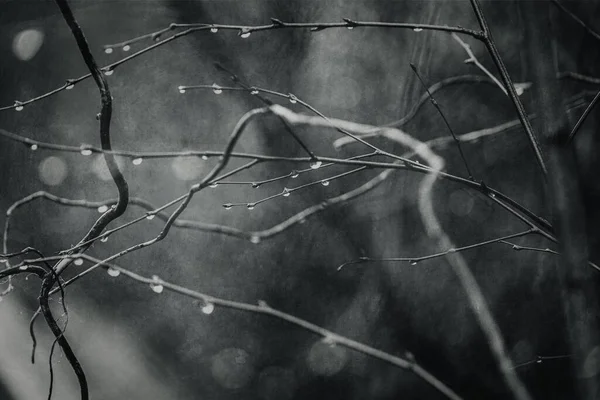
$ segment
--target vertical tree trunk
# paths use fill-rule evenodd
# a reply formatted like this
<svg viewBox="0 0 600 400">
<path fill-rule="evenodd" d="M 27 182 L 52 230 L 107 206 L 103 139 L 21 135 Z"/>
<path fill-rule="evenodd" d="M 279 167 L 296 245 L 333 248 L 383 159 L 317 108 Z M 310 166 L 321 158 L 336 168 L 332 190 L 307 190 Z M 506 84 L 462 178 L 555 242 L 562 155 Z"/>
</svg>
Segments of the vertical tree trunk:
<svg viewBox="0 0 600 400">
<path fill-rule="evenodd" d="M 521 3 L 523 14 L 537 18 L 527 18 L 525 31 L 529 72 L 534 84 L 533 111 L 541 116 L 537 129 L 544 146 L 549 173 L 547 177 L 547 191 L 548 205 L 551 209 L 554 226 L 556 227 L 563 255 L 558 264 L 558 275 L 562 288 L 562 297 L 574 368 L 574 372 L 581 399 L 597 399 L 600 382 L 585 369 L 586 360 L 598 345 L 598 307 L 597 298 L 594 288 L 597 284 L 597 273 L 588 266 L 589 253 L 586 226 L 586 213 L 583 205 L 574 147 L 568 144 L 569 129 L 554 65 L 552 46 L 554 35 L 549 9 L 551 2 L 542 3 L 529 1 Z"/>
</svg>

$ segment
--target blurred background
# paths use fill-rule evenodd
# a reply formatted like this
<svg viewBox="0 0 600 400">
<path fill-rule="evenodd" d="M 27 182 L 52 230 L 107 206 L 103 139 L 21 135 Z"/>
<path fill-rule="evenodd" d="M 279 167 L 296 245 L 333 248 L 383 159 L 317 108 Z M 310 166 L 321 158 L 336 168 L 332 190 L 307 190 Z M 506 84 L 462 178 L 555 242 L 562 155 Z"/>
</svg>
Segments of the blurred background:
<svg viewBox="0 0 600 400">
<path fill-rule="evenodd" d="M 417 206 L 416 191 L 422 175 L 400 170 L 368 194 L 318 214 L 280 235 L 257 243 L 221 235 L 173 228 L 164 241 L 121 258 L 116 263 L 146 276 L 154 275 L 207 294 L 254 304 L 263 299 L 271 306 L 400 357 L 410 353 L 417 362 L 465 398 L 502 399 L 509 395 L 458 281 L 444 258 L 420 263 L 365 263 L 337 270 L 338 265 L 361 257 L 412 257 L 435 253 L 438 249 L 424 232 Z M 235 31 L 201 32 L 183 37 L 119 66 L 108 79 L 114 100 L 112 139 L 114 149 L 145 151 L 221 150 L 240 116 L 263 103 L 245 92 L 178 91 L 178 85 L 230 84 L 229 76 L 213 66 L 216 61 L 251 85 L 296 95 L 329 116 L 378 126 L 404 117 L 425 91 L 408 65 L 413 62 L 428 85 L 458 75 L 484 75 L 475 66 L 462 62 L 469 57 L 451 35 L 441 32 L 364 28 L 310 31 L 304 29 L 257 32 L 243 39 Z M 321 338 L 270 317 L 217 308 L 209 316 L 201 312 L 202 304 L 166 291 L 158 294 L 143 285 L 97 270 L 66 290 L 69 320 L 66 334 L 87 375 L 92 398 L 165 399 L 434 399 L 442 396 L 410 372 L 324 342 Z M 343 19 L 459 25 L 477 30 L 478 25 L 468 1 L 325 1 L 97 1 L 79 0 L 70 2 L 99 64 L 106 65 L 150 44 L 147 40 L 106 54 L 102 47 L 161 29 L 172 23 L 269 24 L 271 16 L 287 22 L 335 22 Z M 503 243 L 464 253 L 492 309 L 520 375 L 536 399 L 573 399 L 574 382 L 555 269 L 556 257 L 548 253 L 518 252 Z M 0 6 L 0 107 L 36 97 L 88 72 L 67 26 L 52 0 L 1 1 Z M 68 199 L 106 200 L 117 196 L 101 156 L 37 150 L 0 136 L 0 225 L 12 203 L 40 189 Z M 252 202 L 280 192 L 284 186 L 296 186 L 349 170 L 339 165 L 254 189 L 247 185 L 222 185 L 199 192 L 181 217 L 253 231 L 266 229 L 312 205 L 359 186 L 381 171 L 369 170 L 260 204 L 253 211 L 242 207 L 225 210 L 222 203 Z M 49 380 L 47 357 L 53 338 L 41 319 L 37 325 L 39 343 L 36 365 L 30 363 L 29 319 L 37 307 L 38 281 L 21 276 L 14 281 L 16 289 L 0 301 L 0 400 L 46 399 Z M 18 111 L 0 111 L 0 128 L 32 139 L 59 144 L 99 146 L 99 95 L 91 79 Z M 462 146 L 475 176 L 548 219 L 542 179 L 523 131 L 515 129 Z M 96 210 L 63 206 L 38 199 L 14 212 L 8 244 L 11 252 L 32 245 L 49 256 L 80 241 L 100 214 Z M 457 247 L 524 230 L 521 223 L 485 198 L 452 182 L 439 182 L 433 194 L 437 213 Z M 195 158 L 145 159 L 139 166 L 122 157 L 121 165 L 133 196 L 161 205 L 180 195 L 209 171 L 217 160 Z M 496 86 L 483 83 L 454 85 L 434 94 L 456 134 L 461 134 L 511 121 L 517 117 L 507 97 Z M 514 82 L 530 83 L 522 29 L 539 15 L 523 15 L 517 1 L 485 1 L 482 6 Z M 551 9 L 558 71 L 600 77 L 598 40 L 555 6 Z M 596 180 L 599 114 L 593 111 L 577 137 L 576 148 L 589 220 L 592 260 L 598 260 L 597 203 L 600 191 Z M 235 150 L 270 155 L 305 156 L 303 151 L 273 116 L 253 121 Z M 157 235 L 163 224 L 156 218 L 129 227 L 94 245 L 89 254 L 101 259 Z M 331 143 L 342 135 L 330 129 L 302 127 L 295 130 L 316 154 L 346 158 L 367 152 L 357 143 L 337 150 Z M 404 128 L 422 141 L 449 135 L 433 105 L 425 104 Z M 570 102 L 569 121 L 573 125 L 598 89 L 598 83 L 562 78 L 561 89 Z M 55 352 L 55 399 L 78 399 L 78 383 L 60 351 Z M 283 163 L 264 163 L 235 177 L 241 181 L 264 180 L 307 167 Z M 591 2 L 564 2 L 579 17 L 600 32 L 600 7 Z M 441 152 L 450 173 L 466 176 L 457 151 L 452 146 Z M 496 70 L 483 45 L 465 36 L 479 60 L 497 76 Z M 599 379 L 600 348 L 591 353 L 585 379 Z M 514 240 L 519 244 L 544 248 L 552 245 L 536 236 Z M 399 154 L 403 149 L 379 137 L 373 143 Z M 120 222 L 133 219 L 145 212 L 132 205 Z M 537 112 L 527 89 L 521 96 L 529 113 Z M 270 98 L 296 111 L 305 112 L 301 105 Z M 566 356 L 537 363 L 537 357 Z M 66 272 L 71 277 L 88 263 Z M 53 295 L 52 303 L 58 311 L 59 297 Z"/>
</svg>

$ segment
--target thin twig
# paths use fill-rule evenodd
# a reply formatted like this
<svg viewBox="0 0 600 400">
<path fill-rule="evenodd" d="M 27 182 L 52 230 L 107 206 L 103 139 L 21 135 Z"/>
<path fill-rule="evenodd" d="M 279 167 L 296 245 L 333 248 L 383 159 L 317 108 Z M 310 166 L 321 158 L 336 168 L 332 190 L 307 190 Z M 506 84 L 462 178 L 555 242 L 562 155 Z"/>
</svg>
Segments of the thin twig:
<svg viewBox="0 0 600 400">
<path fill-rule="evenodd" d="M 479 61 L 472 51 L 470 46 L 457 35 L 454 33 L 452 33 L 452 37 L 461 45 L 466 52 L 469 57 L 464 63 L 472 63 L 475 65 L 483 72 L 508 96 L 508 93 L 506 89 L 498 79 L 486 68 Z"/>
<path fill-rule="evenodd" d="M 594 108 L 600 98 L 600 89 L 586 108 L 581 116 L 578 120 L 573 128 L 570 133 L 567 139 L 567 143 L 571 143 L 577 133 L 585 121 L 588 116 Z"/>
<path fill-rule="evenodd" d="M 166 290 L 199 300 L 206 304 L 274 317 L 321 336 L 331 345 L 339 345 L 388 363 L 394 366 L 411 371 L 448 398 L 457 400 L 461 399 L 457 394 L 422 367 L 417 364 L 415 360 L 402 358 L 364 344 L 340 335 L 302 319 L 271 307 L 263 301 L 259 301 L 257 305 L 224 299 L 192 290 L 164 280 L 154 276 L 150 278 L 140 275 L 129 270 L 106 261 L 97 259 L 86 254 L 82 254 L 81 258 L 88 260 L 103 268 L 119 272 L 119 274 L 139 283 L 154 286 L 160 285 Z M 69 285 L 68 281 L 65 286 Z"/>
<path fill-rule="evenodd" d="M 411 68 L 417 77 L 424 88 L 431 102 L 438 112 L 442 118 L 452 137 L 459 151 L 461 157 L 465 166 L 469 179 L 473 180 L 474 179 L 472 174 L 460 143 L 455 134 L 449 123 L 441 109 L 438 103 L 433 96 L 431 92 L 429 92 L 428 88 L 423 79 L 419 73 L 415 65 L 410 63 Z"/>
<path fill-rule="evenodd" d="M 586 32 L 596 39 L 600 41 L 600 34 L 582 20 L 574 13 L 566 7 L 558 0 L 552 0 L 553 4 L 554 4 L 561 10 L 565 13 L 581 26 L 585 29 Z"/>
<path fill-rule="evenodd" d="M 493 239 L 488 240 L 465 246 L 456 248 L 450 248 L 444 251 L 428 255 L 417 257 L 389 257 L 383 258 L 361 257 L 359 259 L 343 263 L 338 267 L 338 271 L 348 265 L 369 262 L 407 262 L 413 265 L 415 265 L 420 262 L 445 256 L 451 253 L 460 252 L 485 246 L 491 244 L 505 241 L 509 239 L 525 236 L 536 231 L 532 229 L 530 229 L 525 231 L 516 233 Z"/>
<path fill-rule="evenodd" d="M 528 117 L 516 91 L 509 74 L 497 48 L 480 5 L 479 0 L 470 0 L 471 4 L 481 28 L 484 33 L 483 40 L 491 56 L 494 63 L 498 69 L 505 87 L 508 89 L 508 94 L 517 112 L 519 118 L 527 135 L 530 144 L 534 152 L 538 164 L 545 178 L 547 174 L 547 170 L 541 149 Z"/>
<path fill-rule="evenodd" d="M 268 25 L 258 25 L 254 26 L 246 25 L 200 24 L 172 24 L 167 28 L 126 41 L 120 43 L 104 46 L 105 49 L 110 49 L 127 46 L 146 38 L 156 39 L 166 32 L 181 28 L 188 28 L 172 35 L 119 60 L 102 67 L 101 71 L 114 71 L 118 66 L 177 39 L 196 32 L 215 32 L 221 30 L 230 30 L 237 31 L 242 38 L 248 37 L 251 33 L 285 28 L 300 29 L 308 28 L 314 31 L 335 28 L 345 28 L 364 27 L 410 29 L 417 31 L 426 30 L 452 32 L 464 34 L 480 39 L 483 33 L 465 28 L 440 25 L 420 24 L 385 22 L 371 22 L 346 20 L 345 22 L 333 23 L 282 23 L 275 23 Z M 0 112 L 14 109 L 19 110 L 28 105 L 54 95 L 64 90 L 70 90 L 77 84 L 93 76 L 89 73 L 77 78 L 67 79 L 63 85 L 46 93 L 24 101 L 18 101 L 11 105 L 0 107 Z"/>
</svg>

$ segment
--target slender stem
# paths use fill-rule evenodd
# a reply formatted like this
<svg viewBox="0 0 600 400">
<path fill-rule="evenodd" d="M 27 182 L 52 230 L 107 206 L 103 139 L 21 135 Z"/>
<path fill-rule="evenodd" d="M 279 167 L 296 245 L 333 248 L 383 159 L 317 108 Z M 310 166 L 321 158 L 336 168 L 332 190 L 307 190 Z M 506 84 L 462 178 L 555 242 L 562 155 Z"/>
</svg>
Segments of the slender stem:
<svg viewBox="0 0 600 400">
<path fill-rule="evenodd" d="M 571 143 L 575 136 L 583 124 L 588 116 L 594 108 L 600 99 L 600 89 L 586 108 L 581 116 L 578 120 L 573 128 L 570 133 L 567 139 L 567 143 Z"/>
<path fill-rule="evenodd" d="M 471 171 L 469 167 L 461 145 L 449 123 L 441 109 L 441 108 L 426 85 L 423 79 L 419 73 L 415 65 L 411 63 L 410 66 L 424 88 L 431 102 L 438 112 L 442 118 L 451 135 L 458 149 L 464 164 L 469 177 L 469 179 L 473 180 L 473 176 Z"/>
<path fill-rule="evenodd" d="M 445 256 L 451 253 L 466 251 L 485 246 L 491 244 L 505 241 L 511 239 L 528 235 L 535 232 L 534 228 L 528 230 L 476 243 L 456 248 L 450 248 L 444 251 L 424 256 L 416 257 L 389 257 L 383 258 L 361 257 L 356 260 L 350 261 L 340 265 L 337 270 L 340 270 L 347 265 L 368 262 L 408 262 L 412 265 L 415 265 L 420 262 Z"/>
<path fill-rule="evenodd" d="M 552 3 L 556 5 L 560 9 L 585 29 L 585 31 L 597 40 L 600 40 L 600 34 L 593 29 L 574 13 L 565 6 L 558 0 L 552 0 Z"/>
<path fill-rule="evenodd" d="M 516 110 L 535 155 L 538 164 L 545 178 L 547 174 L 547 170 L 540 146 L 536 137 L 532 126 L 513 84 L 507 69 L 494 42 L 493 37 L 486 20 L 480 5 L 479 0 L 470 0 L 476 16 L 482 30 L 484 34 L 482 39 L 491 56 L 494 63 L 500 72 L 501 78 L 508 92 L 508 94 Z"/>
</svg>

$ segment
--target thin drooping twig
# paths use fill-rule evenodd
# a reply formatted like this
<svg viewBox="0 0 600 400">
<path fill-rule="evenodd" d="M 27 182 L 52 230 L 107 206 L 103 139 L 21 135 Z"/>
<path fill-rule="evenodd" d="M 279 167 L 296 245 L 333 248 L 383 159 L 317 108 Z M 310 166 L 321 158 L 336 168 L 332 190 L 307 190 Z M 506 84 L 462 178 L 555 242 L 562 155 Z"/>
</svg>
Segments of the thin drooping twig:
<svg viewBox="0 0 600 400">
<path fill-rule="evenodd" d="M 361 257 L 355 260 L 346 262 L 342 264 L 338 267 L 338 271 L 347 266 L 353 264 L 372 262 L 407 262 L 413 265 L 415 265 L 420 262 L 445 256 L 450 253 L 460 252 L 474 249 L 491 244 L 505 241 L 511 239 L 528 235 L 535 232 L 532 228 L 528 230 L 508 235 L 501 237 L 480 242 L 456 248 L 450 248 L 444 251 L 428 255 L 417 257 L 389 257 L 383 258 Z"/>
<path fill-rule="evenodd" d="M 591 84 L 595 84 L 600 85 L 600 78 L 596 77 L 587 76 L 576 72 L 568 71 L 565 71 L 557 73 L 557 78 L 560 79 L 570 79 L 579 81 Z"/>
<path fill-rule="evenodd" d="M 600 41 L 600 34 L 593 29 L 574 13 L 565 6 L 558 0 L 552 0 L 553 4 L 554 4 L 561 10 L 565 13 L 581 26 L 585 29 L 586 32 L 596 39 Z"/>
<path fill-rule="evenodd" d="M 548 248 L 541 248 L 519 245 L 518 245 L 508 241 L 504 240 L 500 242 L 511 246 L 513 250 L 518 251 L 524 250 L 538 252 L 543 253 L 547 253 L 560 256 L 563 255 L 559 252 Z M 588 265 L 600 272 L 600 266 L 596 263 L 588 260 Z"/>
<path fill-rule="evenodd" d="M 547 356 L 542 356 L 538 355 L 533 359 L 518 364 L 514 366 L 514 369 L 520 368 L 533 364 L 540 364 L 546 361 L 565 359 L 571 358 L 573 356 L 569 355 L 565 355 Z"/>
<path fill-rule="evenodd" d="M 490 54 L 493 61 L 500 73 L 502 81 L 515 108 L 536 158 L 538 164 L 545 178 L 547 174 L 547 168 L 543 156 L 542 151 L 528 117 L 516 91 L 509 74 L 497 48 L 481 7 L 479 0 L 470 0 L 471 4 L 483 33 L 483 41 Z"/>
<path fill-rule="evenodd" d="M 162 286 L 165 290 L 199 300 L 206 304 L 247 312 L 270 316 L 289 323 L 323 337 L 330 346 L 339 345 L 388 363 L 396 367 L 410 371 L 422 379 L 428 384 L 450 399 L 458 400 L 462 399 L 455 392 L 423 368 L 413 359 L 399 357 L 343 336 L 285 312 L 276 309 L 268 305 L 263 301 L 259 301 L 257 305 L 229 300 L 202 293 L 161 279 L 157 276 L 146 277 L 114 264 L 97 259 L 83 253 L 80 257 L 107 269 L 118 272 L 117 276 L 124 276 L 138 283 L 154 286 Z"/>
<path fill-rule="evenodd" d="M 573 128 L 570 133 L 567 139 L 567 144 L 571 143 L 577 133 L 585 121 L 588 116 L 594 108 L 600 99 L 600 91 L 598 91 L 592 100 L 586 108 L 581 116 L 578 120 Z"/>
<path fill-rule="evenodd" d="M 474 179 L 471 171 L 469 167 L 460 142 L 455 134 L 437 101 L 435 99 L 422 78 L 414 64 L 410 63 L 410 66 L 425 90 L 432 104 L 436 109 L 439 114 L 442 118 L 452 137 L 458 149 L 466 170 L 468 174 L 469 179 L 473 180 Z"/>
</svg>

